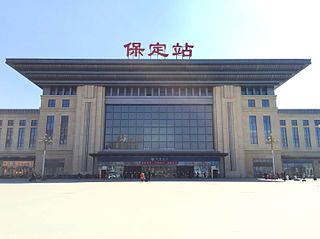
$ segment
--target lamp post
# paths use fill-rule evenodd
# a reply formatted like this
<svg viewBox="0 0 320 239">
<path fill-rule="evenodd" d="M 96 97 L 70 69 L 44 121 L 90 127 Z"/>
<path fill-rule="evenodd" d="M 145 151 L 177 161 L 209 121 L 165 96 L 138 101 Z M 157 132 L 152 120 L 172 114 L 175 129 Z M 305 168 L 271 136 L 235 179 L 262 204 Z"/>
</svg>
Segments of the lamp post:
<svg viewBox="0 0 320 239">
<path fill-rule="evenodd" d="M 278 142 L 279 141 L 272 137 L 272 135 L 271 133 L 270 136 L 267 138 L 266 143 L 271 144 L 272 158 L 273 170 L 273 174 L 275 177 L 276 173 L 275 163 L 274 152 L 274 143 Z"/>
<path fill-rule="evenodd" d="M 45 134 L 39 141 L 40 144 L 41 142 L 44 146 L 43 157 L 42 167 L 42 171 L 41 175 L 43 179 L 44 178 L 45 168 L 46 151 L 47 144 L 51 144 L 52 143 L 52 139 Z"/>
</svg>

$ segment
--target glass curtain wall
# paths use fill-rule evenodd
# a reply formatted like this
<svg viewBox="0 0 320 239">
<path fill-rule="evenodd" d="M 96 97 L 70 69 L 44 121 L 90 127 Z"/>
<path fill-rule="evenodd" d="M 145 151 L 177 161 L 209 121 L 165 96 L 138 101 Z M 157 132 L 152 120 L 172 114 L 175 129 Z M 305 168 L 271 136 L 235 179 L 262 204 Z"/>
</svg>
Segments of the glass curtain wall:
<svg viewBox="0 0 320 239">
<path fill-rule="evenodd" d="M 196 149 L 213 149 L 212 105 L 106 105 L 105 142 L 105 149 L 131 149 L 154 150 L 166 150 L 183 149 L 187 150 Z"/>
</svg>

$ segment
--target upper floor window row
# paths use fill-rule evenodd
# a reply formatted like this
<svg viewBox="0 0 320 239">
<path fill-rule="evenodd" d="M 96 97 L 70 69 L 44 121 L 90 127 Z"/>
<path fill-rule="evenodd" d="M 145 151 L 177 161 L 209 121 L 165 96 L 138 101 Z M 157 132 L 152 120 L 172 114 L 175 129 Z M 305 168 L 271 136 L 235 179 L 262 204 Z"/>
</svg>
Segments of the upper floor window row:
<svg viewBox="0 0 320 239">
<path fill-rule="evenodd" d="M 26 126 L 26 120 L 19 120 L 19 126 Z M 31 120 L 31 126 L 37 126 L 38 122 L 37 120 Z M 8 126 L 14 126 L 14 120 L 8 120 Z M 0 120 L 0 126 L 2 126 L 2 120 Z"/>
<path fill-rule="evenodd" d="M 303 120 L 302 123 L 304 127 L 309 126 L 309 120 Z M 298 121 L 296 120 L 291 120 L 291 125 L 294 126 L 298 126 Z M 280 120 L 280 126 L 286 126 L 286 120 Z M 315 127 L 316 126 L 320 127 L 319 126 L 320 124 L 320 120 L 314 120 Z"/>
<path fill-rule="evenodd" d="M 76 87 L 51 87 L 50 90 L 50 95 L 76 95 Z"/>
<path fill-rule="evenodd" d="M 204 87 L 203 88 L 195 87 L 151 87 L 146 88 L 142 87 L 141 88 L 135 87 L 107 87 L 106 90 L 106 96 L 212 96 L 212 88 L 208 88 Z"/>
<path fill-rule="evenodd" d="M 274 95 L 274 88 L 268 87 L 250 87 L 242 86 L 241 89 L 241 94 L 244 95 Z"/>
<path fill-rule="evenodd" d="M 64 108 L 68 108 L 70 105 L 70 100 L 68 99 L 63 99 L 62 102 L 62 107 Z M 48 102 L 48 107 L 55 107 L 56 105 L 56 100 L 54 99 L 49 99 Z"/>
</svg>

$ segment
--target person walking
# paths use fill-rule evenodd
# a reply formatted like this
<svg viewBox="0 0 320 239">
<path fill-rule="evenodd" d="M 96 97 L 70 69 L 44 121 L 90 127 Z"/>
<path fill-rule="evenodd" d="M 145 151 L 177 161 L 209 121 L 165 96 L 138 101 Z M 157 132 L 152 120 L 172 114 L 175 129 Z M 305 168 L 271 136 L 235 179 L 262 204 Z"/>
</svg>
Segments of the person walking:
<svg viewBox="0 0 320 239">
<path fill-rule="evenodd" d="M 141 172 L 140 177 L 141 182 L 143 182 L 145 180 L 145 176 L 144 172 Z"/>
</svg>

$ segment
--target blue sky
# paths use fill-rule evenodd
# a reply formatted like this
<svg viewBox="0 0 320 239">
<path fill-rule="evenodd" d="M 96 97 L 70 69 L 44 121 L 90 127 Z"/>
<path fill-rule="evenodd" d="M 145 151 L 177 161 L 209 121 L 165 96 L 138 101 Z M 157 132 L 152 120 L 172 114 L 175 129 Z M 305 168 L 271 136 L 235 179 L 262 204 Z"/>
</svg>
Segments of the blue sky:
<svg viewBox="0 0 320 239">
<path fill-rule="evenodd" d="M 194 45 L 193 54 L 193 59 L 262 58 L 311 58 L 313 64 L 286 83 L 277 90 L 279 108 L 320 108 L 320 101 L 318 96 L 320 71 L 320 47 L 319 26 L 320 18 L 319 14 L 320 6 L 316 0 L 297 1 L 293 0 L 259 0 L 236 0 L 156 1 L 71 0 L 67 1 L 33 0 L 24 1 L 10 0 L 0 0 L 0 108 L 38 108 L 40 104 L 40 89 L 14 70 L 4 63 L 6 58 L 125 58 L 126 51 L 122 45 L 135 41 L 140 42 L 146 46 L 151 43 L 161 42 L 170 46 L 177 42 L 183 43 L 187 42 Z"/>
</svg>

